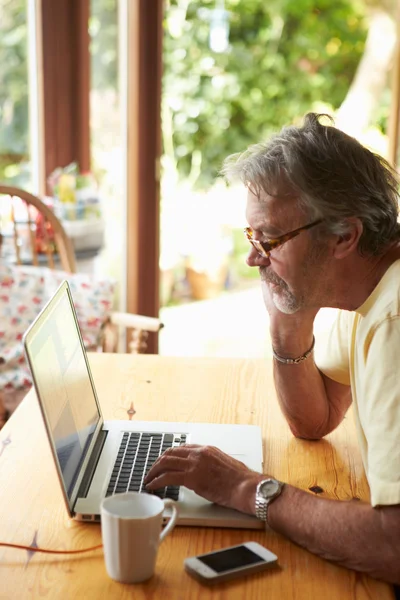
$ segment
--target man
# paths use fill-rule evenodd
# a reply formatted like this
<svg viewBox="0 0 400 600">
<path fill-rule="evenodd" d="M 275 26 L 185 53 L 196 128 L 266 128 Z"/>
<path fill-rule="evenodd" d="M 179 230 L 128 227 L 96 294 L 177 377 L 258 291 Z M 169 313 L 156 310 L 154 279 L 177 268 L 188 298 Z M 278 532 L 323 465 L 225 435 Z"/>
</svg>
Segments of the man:
<svg viewBox="0 0 400 600">
<path fill-rule="evenodd" d="M 314 553 L 342 565 L 400 585 L 400 315 L 400 238 L 397 220 L 398 202 L 397 181 L 388 164 L 332 125 L 321 122 L 320 116 L 309 113 L 302 127 L 287 127 L 267 143 L 251 147 L 246 153 L 228 158 L 223 171 L 229 178 L 240 177 L 248 189 L 246 233 L 251 244 L 247 264 L 259 267 L 264 302 L 269 313 L 276 389 L 281 408 L 294 435 L 299 438 L 320 439 L 338 427 L 353 402 L 361 452 L 371 492 L 371 504 L 323 499 L 273 479 L 273 474 L 259 474 L 215 448 L 189 445 L 171 450 L 158 460 L 149 473 L 146 482 L 149 490 L 166 485 L 185 485 L 209 500 L 262 518 L 273 529 Z M 314 358 L 313 322 L 320 307 L 341 308 L 324 353 Z"/>
</svg>

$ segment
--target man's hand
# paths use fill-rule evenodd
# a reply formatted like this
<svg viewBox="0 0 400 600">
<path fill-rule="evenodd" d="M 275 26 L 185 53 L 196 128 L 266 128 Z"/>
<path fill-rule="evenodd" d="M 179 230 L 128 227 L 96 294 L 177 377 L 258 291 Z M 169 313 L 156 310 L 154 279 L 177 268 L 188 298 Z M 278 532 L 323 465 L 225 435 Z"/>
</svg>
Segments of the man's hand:
<svg viewBox="0 0 400 600">
<path fill-rule="evenodd" d="M 189 444 L 182 446 L 168 449 L 155 463 L 144 480 L 147 490 L 154 490 L 169 485 L 179 485 L 187 487 L 199 495 L 212 502 L 244 512 L 254 514 L 255 495 L 257 484 L 264 476 L 251 470 L 243 463 L 231 457 L 215 447 Z"/>
</svg>

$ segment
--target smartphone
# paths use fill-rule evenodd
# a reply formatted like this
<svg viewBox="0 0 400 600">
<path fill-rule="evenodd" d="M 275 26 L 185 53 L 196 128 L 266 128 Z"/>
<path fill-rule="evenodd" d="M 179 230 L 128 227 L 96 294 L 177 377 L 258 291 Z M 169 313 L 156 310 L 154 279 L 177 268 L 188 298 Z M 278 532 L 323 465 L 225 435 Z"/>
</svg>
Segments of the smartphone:
<svg viewBox="0 0 400 600">
<path fill-rule="evenodd" d="M 226 548 L 213 552 L 185 559 L 184 563 L 185 569 L 189 574 L 203 583 L 210 584 L 226 581 L 253 573 L 259 572 L 277 564 L 278 559 L 276 555 L 256 542 L 249 541 L 243 544 Z"/>
</svg>

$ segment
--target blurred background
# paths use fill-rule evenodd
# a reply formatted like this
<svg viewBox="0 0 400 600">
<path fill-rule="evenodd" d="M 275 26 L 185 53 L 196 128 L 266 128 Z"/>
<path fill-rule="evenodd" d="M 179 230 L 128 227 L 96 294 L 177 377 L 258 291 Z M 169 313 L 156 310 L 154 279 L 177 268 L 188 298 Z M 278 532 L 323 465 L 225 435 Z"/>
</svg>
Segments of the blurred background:
<svg viewBox="0 0 400 600">
<path fill-rule="evenodd" d="M 227 186 L 218 174 L 225 157 L 267 137 L 289 123 L 300 123 L 305 112 L 314 111 L 332 114 L 335 124 L 396 164 L 398 139 L 398 38 L 396 1 L 350 0 L 219 0 L 96 0 L 74 1 L 0 0 L 0 181 L 38 193 L 52 171 L 74 161 L 81 172 L 90 171 L 96 181 L 101 208 L 101 235 L 91 249 L 78 258 L 78 269 L 109 275 L 119 281 L 118 307 L 155 316 L 159 314 L 165 326 L 151 350 L 170 355 L 269 356 L 268 320 L 259 290 L 258 271 L 245 266 L 248 244 L 243 235 L 246 190 Z M 82 151 L 53 157 L 50 146 L 75 133 L 88 143 L 84 161 Z M 335 314 L 328 309 L 318 316 L 317 328 L 326 328 Z M 69 44 L 62 49 L 55 36 L 70 26 Z M 49 63 L 50 51 L 56 51 L 58 62 Z M 74 108 L 74 96 L 81 98 L 80 110 Z M 49 111 L 56 103 L 57 107 L 49 124 Z M 88 81 L 82 86 L 82 72 Z"/>
</svg>

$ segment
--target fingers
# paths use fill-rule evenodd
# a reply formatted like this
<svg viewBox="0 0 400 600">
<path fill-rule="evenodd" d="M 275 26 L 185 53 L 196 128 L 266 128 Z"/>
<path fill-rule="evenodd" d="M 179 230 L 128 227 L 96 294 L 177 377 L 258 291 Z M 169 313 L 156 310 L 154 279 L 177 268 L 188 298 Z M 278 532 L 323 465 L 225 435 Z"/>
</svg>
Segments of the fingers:
<svg viewBox="0 0 400 600">
<path fill-rule="evenodd" d="M 215 447 L 209 446 L 202 446 L 195 444 L 189 444 L 177 447 L 170 448 L 163 453 L 153 465 L 144 480 L 144 485 L 150 489 L 155 489 L 161 485 L 186 485 L 186 487 L 191 487 L 190 482 L 194 485 L 201 485 L 206 484 L 212 472 L 225 472 L 229 469 L 240 470 L 248 470 L 247 466 Z M 161 484 L 159 480 L 163 476 L 168 476 L 168 484 Z"/>
<path fill-rule="evenodd" d="M 200 445 L 196 444 L 183 444 L 185 445 L 171 447 L 164 451 L 161 455 L 156 462 L 158 462 L 161 458 L 166 457 L 172 455 L 182 457 L 186 457 L 190 455 L 192 451 L 202 448 Z"/>
<path fill-rule="evenodd" d="M 177 472 L 184 472 L 187 465 L 186 459 L 180 457 L 174 456 L 171 453 L 169 456 L 165 453 L 156 461 L 146 476 L 144 480 L 144 484 L 146 485 L 151 482 L 161 474 L 172 471 Z"/>
<path fill-rule="evenodd" d="M 144 480 L 145 489 L 152 491 L 169 485 L 182 486 L 190 489 L 210 502 L 215 502 L 222 505 L 241 509 L 240 497 L 235 493 L 241 482 L 252 473 L 246 465 L 215 447 L 188 444 L 183 446 L 168 449 L 154 464 Z"/>
<path fill-rule="evenodd" d="M 174 453 L 178 451 L 185 450 L 198 449 L 204 447 L 198 444 L 182 444 L 184 445 L 176 446 L 172 447 L 167 449 L 166 452 L 173 451 Z"/>
<path fill-rule="evenodd" d="M 170 471 L 172 472 L 163 473 L 145 485 L 145 488 L 149 490 L 155 490 L 159 488 L 171 485 L 180 486 L 184 485 L 185 476 L 184 472 L 180 471 Z"/>
<path fill-rule="evenodd" d="M 204 451 L 204 447 L 197 444 L 186 444 L 184 445 L 167 449 L 156 461 L 144 479 L 144 485 L 150 489 L 155 489 L 163 485 L 184 485 L 183 481 L 187 479 L 187 475 L 193 462 L 193 457 Z M 160 483 L 160 478 L 163 482 L 166 476 L 168 479 L 168 484 Z"/>
<path fill-rule="evenodd" d="M 223 464 L 227 466 L 239 465 L 243 468 L 247 468 L 245 464 L 214 446 L 203 446 L 196 444 L 186 444 L 184 445 L 167 449 L 154 464 L 153 467 L 163 461 L 172 456 L 187 459 L 188 462 L 202 463 L 211 461 Z M 181 467 L 184 468 L 188 468 L 188 465 Z"/>
</svg>

